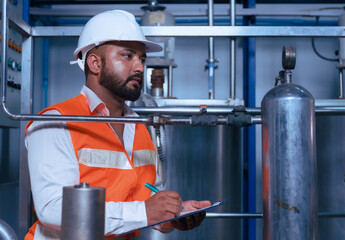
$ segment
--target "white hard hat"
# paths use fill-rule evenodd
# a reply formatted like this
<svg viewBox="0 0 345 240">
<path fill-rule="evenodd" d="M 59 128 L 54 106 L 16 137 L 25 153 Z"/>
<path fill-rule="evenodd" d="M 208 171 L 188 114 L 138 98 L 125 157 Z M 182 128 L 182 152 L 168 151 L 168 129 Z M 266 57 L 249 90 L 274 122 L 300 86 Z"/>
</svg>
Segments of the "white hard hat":
<svg viewBox="0 0 345 240">
<path fill-rule="evenodd" d="M 132 41 L 139 42 L 143 43 L 146 47 L 146 52 L 158 52 L 162 50 L 162 48 L 159 44 L 146 40 L 146 39 L 139 25 L 136 21 L 134 15 L 128 12 L 121 10 L 109 10 L 96 15 L 89 20 L 84 27 L 78 41 L 78 46 L 74 52 L 74 56 L 77 61 L 79 66 L 84 70 L 84 64 L 86 53 L 93 48 L 99 45 L 109 41 Z"/>
</svg>

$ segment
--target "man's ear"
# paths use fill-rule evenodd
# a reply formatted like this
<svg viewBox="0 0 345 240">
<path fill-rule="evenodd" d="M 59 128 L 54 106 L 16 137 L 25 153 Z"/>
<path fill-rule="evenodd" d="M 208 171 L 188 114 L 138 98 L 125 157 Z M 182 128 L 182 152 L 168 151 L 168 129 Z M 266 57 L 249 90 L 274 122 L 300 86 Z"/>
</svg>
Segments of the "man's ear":
<svg viewBox="0 0 345 240">
<path fill-rule="evenodd" d="M 101 71 L 102 62 L 101 61 L 101 57 L 93 53 L 90 53 L 86 61 L 86 63 L 88 66 L 90 72 L 94 74 L 99 74 Z"/>
</svg>

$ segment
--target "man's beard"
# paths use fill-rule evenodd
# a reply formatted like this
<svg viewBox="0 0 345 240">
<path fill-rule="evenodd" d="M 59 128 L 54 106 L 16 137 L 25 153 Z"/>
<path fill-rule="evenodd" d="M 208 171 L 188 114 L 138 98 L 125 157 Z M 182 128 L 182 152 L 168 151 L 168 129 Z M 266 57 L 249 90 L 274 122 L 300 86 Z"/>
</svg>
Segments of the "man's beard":
<svg viewBox="0 0 345 240">
<path fill-rule="evenodd" d="M 140 97 L 142 86 L 143 76 L 141 73 L 137 73 L 128 77 L 126 81 L 122 82 L 117 74 L 111 74 L 103 65 L 102 70 L 100 77 L 100 84 L 104 87 L 110 91 L 115 95 L 125 100 L 135 101 Z M 127 87 L 127 83 L 131 81 L 134 78 L 140 78 L 141 80 L 138 87 L 135 84 L 134 89 L 130 89 Z"/>
</svg>

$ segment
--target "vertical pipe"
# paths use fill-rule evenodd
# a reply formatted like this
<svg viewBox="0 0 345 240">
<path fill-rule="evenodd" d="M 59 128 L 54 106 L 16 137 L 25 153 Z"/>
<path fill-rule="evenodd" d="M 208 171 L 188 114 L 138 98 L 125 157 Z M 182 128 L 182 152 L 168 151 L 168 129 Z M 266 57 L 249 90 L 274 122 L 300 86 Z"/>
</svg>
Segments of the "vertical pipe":
<svg viewBox="0 0 345 240">
<path fill-rule="evenodd" d="M 6 90 L 7 70 L 7 64 L 6 66 L 7 60 L 7 46 L 8 32 L 8 28 L 7 9 L 7 2 L 9 1 L 3 1 L 2 8 L 2 46 L 2 53 L 3 57 L 2 66 L 2 73 L 1 77 L 2 83 L 2 104 L 5 105 L 6 103 Z"/>
<path fill-rule="evenodd" d="M 208 63 L 209 81 L 209 85 L 208 83 L 209 89 L 209 99 L 214 99 L 215 97 L 215 93 L 214 86 L 215 88 L 214 77 L 215 64 L 214 53 L 214 41 L 213 37 L 209 37 L 209 56 Z M 209 26 L 213 26 L 213 0 L 208 0 L 208 20 Z"/>
<path fill-rule="evenodd" d="M 233 37 L 231 40 L 231 46 L 230 67 L 230 90 L 230 97 L 231 99 L 235 99 L 236 97 L 236 65 L 235 67 L 236 63 L 235 57 L 236 59 L 235 53 L 236 41 Z"/>
<path fill-rule="evenodd" d="M 27 152 L 24 139 L 25 137 L 25 132 L 26 122 L 21 121 L 20 126 L 20 155 L 19 178 L 19 199 L 18 238 L 23 239 L 26 234 L 31 223 L 32 204 L 31 200 L 30 189 L 30 181 L 27 160 Z M 26 63 L 22 67 L 22 77 L 21 100 L 21 114 L 31 114 L 32 110 L 32 70 L 32 51 L 33 41 L 32 37 L 28 37 L 30 38 L 23 39 L 22 50 L 22 63 Z"/>
<path fill-rule="evenodd" d="M 147 93 L 147 67 L 148 66 L 144 65 L 144 78 L 143 81 L 144 79 L 143 83 L 142 90 L 144 93 Z"/>
<path fill-rule="evenodd" d="M 169 98 L 173 96 L 172 87 L 173 71 L 173 66 L 171 65 L 169 65 L 168 72 L 168 95 L 167 97 Z"/>
<path fill-rule="evenodd" d="M 243 179 L 248 185 L 243 187 L 245 192 L 244 205 L 244 212 L 256 212 L 256 201 L 257 197 L 256 192 L 256 135 L 255 131 L 256 126 L 244 127 L 243 148 L 244 161 L 248 164 L 247 179 Z M 255 43 L 256 39 L 253 37 L 248 38 L 243 38 L 243 97 L 246 107 L 256 107 L 255 98 L 255 71 Z M 244 239 L 255 240 L 256 238 L 256 219 L 245 219 L 243 228 L 244 230 Z M 243 18 L 243 26 L 255 25 L 251 16 L 247 16 Z M 245 8 L 255 8 L 255 4 L 256 0 L 245 0 L 243 6 Z"/>
<path fill-rule="evenodd" d="M 340 93 L 339 97 L 340 99 L 344 98 L 344 91 L 343 76 L 343 68 L 341 67 L 339 67 L 339 83 Z"/>
<path fill-rule="evenodd" d="M 343 70 L 345 66 L 345 39 L 343 38 L 339 38 L 339 78 L 340 94 L 339 98 L 344 98 L 344 92 L 343 75 Z M 339 26 L 345 26 L 345 13 L 344 13 L 340 15 L 338 23 Z"/>
<path fill-rule="evenodd" d="M 23 20 L 27 23 L 29 24 L 29 17 L 30 5 L 30 1 L 28 0 L 24 0 L 23 3 Z"/>
<path fill-rule="evenodd" d="M 236 92 L 235 76 L 236 78 L 236 70 L 235 63 L 236 65 L 235 55 L 236 57 L 235 53 L 236 49 L 235 50 L 236 44 L 235 46 L 236 40 L 233 38 L 231 38 L 231 42 L 230 59 L 230 97 L 231 99 L 235 99 L 236 97 L 235 90 Z M 231 13 L 231 26 L 235 26 L 236 17 L 235 16 L 235 0 L 231 0 L 231 5 L 230 9 Z"/>
<path fill-rule="evenodd" d="M 45 38 L 44 40 L 43 59 L 43 79 L 42 83 L 43 87 L 43 108 L 47 108 L 48 106 L 48 87 L 49 83 L 48 79 L 49 75 L 49 38 Z"/>
</svg>

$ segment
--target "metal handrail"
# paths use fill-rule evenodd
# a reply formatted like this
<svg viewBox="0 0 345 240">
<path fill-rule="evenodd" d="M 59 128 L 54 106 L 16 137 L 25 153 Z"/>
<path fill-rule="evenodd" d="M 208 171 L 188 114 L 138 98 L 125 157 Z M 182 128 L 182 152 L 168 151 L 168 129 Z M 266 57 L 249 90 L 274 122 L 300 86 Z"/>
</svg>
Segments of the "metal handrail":
<svg viewBox="0 0 345 240">
<path fill-rule="evenodd" d="M 142 27 L 143 32 L 146 37 L 345 37 L 345 26 L 302 26 L 304 27 L 296 26 L 221 26 L 144 26 Z M 37 26 L 32 28 L 31 33 L 33 37 L 75 37 L 79 36 L 82 30 L 82 27 L 76 26 L 51 26 L 47 27 Z"/>
</svg>

